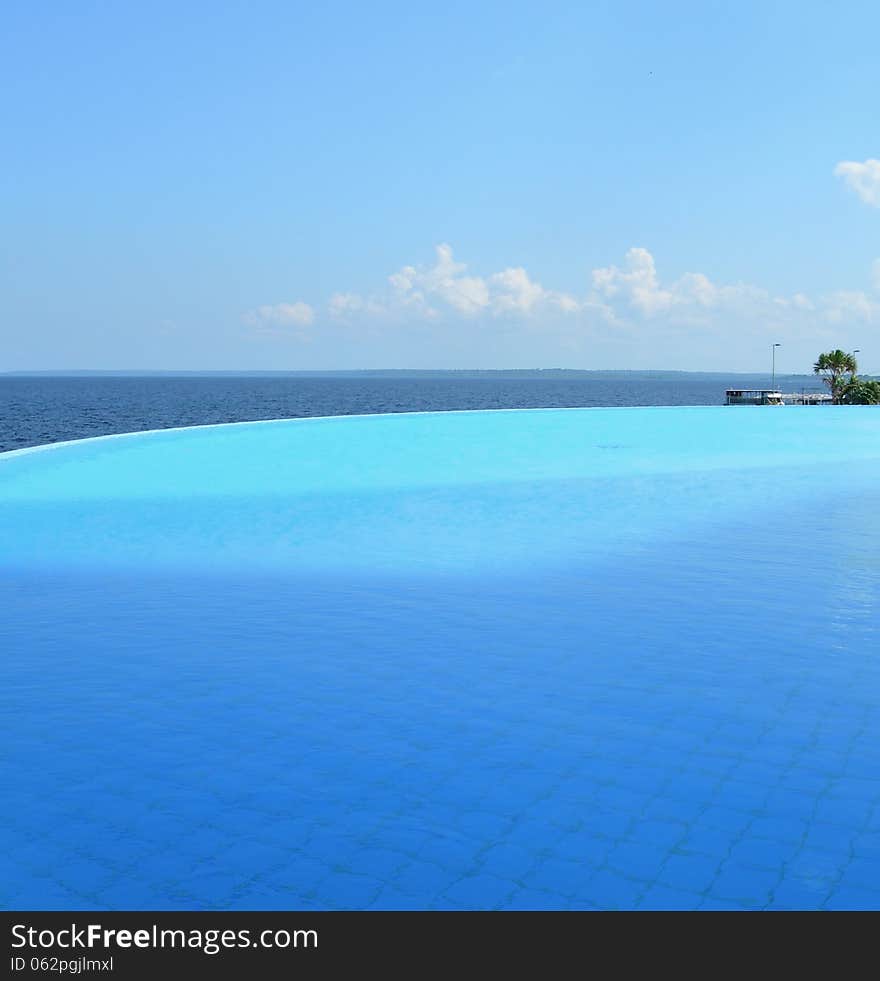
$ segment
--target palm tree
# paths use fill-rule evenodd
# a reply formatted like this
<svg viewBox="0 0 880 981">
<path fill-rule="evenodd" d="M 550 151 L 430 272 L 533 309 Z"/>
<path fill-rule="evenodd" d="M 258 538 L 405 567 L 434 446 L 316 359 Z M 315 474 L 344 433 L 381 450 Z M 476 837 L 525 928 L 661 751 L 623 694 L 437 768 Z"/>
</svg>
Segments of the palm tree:
<svg viewBox="0 0 880 981">
<path fill-rule="evenodd" d="M 854 378 L 844 385 L 840 393 L 840 400 L 843 404 L 852 405 L 880 405 L 880 380 L 864 380 L 860 378 Z"/>
<path fill-rule="evenodd" d="M 857 370 L 857 362 L 853 354 L 837 349 L 832 351 L 821 354 L 814 365 L 814 373 L 823 375 L 823 382 L 829 387 L 833 403 L 838 404 L 843 390 L 848 381 L 842 377 L 848 373 L 850 377 L 848 382 L 852 382 Z"/>
</svg>

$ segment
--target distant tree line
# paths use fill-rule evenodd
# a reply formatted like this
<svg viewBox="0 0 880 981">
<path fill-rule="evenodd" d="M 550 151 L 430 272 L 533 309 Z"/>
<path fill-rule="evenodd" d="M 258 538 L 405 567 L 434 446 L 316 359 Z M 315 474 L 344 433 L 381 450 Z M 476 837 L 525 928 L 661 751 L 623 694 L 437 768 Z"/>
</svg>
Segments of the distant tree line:
<svg viewBox="0 0 880 981">
<path fill-rule="evenodd" d="M 858 366 L 854 354 L 837 349 L 820 354 L 814 366 L 814 373 L 821 376 L 823 381 L 829 388 L 833 404 L 864 405 L 880 405 L 880 381 L 857 377 Z"/>
</svg>

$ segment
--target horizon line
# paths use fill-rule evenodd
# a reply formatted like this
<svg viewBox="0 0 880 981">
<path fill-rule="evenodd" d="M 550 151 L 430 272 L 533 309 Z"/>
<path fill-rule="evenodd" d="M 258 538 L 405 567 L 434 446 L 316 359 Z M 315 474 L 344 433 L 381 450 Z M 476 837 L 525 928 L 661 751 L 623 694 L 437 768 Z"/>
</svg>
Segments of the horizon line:
<svg viewBox="0 0 880 981">
<path fill-rule="evenodd" d="M 414 375 L 477 374 L 559 374 L 582 375 L 615 374 L 641 375 L 652 374 L 736 376 L 740 375 L 761 376 L 773 374 L 765 370 L 749 370 L 727 371 L 717 369 L 623 368 L 601 368 L 531 367 L 527 368 L 345 368 L 313 369 L 211 369 L 117 368 L 103 369 L 81 368 L 15 369 L 0 371 L 0 377 L 45 376 L 57 377 L 72 376 L 130 376 L 146 377 L 166 375 L 208 376 L 215 375 L 250 377 L 263 375 L 282 376 L 410 374 Z M 815 377 L 814 372 L 776 371 L 777 378 L 796 377 Z"/>
</svg>

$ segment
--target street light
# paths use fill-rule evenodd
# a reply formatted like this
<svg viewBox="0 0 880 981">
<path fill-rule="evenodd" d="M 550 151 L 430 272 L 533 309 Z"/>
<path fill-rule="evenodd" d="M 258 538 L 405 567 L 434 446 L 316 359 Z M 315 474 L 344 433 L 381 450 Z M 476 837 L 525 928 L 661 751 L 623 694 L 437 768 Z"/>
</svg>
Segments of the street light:
<svg viewBox="0 0 880 981">
<path fill-rule="evenodd" d="M 860 349 L 854 349 L 853 353 L 852 351 L 853 356 L 856 354 L 860 353 Z M 855 375 L 856 372 L 854 370 L 853 374 Z"/>
<path fill-rule="evenodd" d="M 774 343 L 771 348 L 772 354 L 772 377 L 771 390 L 775 391 L 775 353 L 776 349 L 782 345 L 779 343 Z"/>
</svg>

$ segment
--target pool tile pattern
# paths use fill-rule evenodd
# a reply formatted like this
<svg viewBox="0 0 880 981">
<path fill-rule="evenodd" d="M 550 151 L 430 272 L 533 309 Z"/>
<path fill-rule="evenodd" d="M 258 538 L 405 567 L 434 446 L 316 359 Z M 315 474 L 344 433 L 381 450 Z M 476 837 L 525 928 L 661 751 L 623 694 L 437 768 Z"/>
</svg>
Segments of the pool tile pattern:
<svg viewBox="0 0 880 981">
<path fill-rule="evenodd" d="M 319 503 L 291 495 L 210 497 L 192 526 L 194 503 L 125 492 L 65 503 L 40 490 L 39 454 L 0 493 L 0 580 L 5 811 L 0 888 L 5 908 L 115 909 L 860 909 L 880 906 L 880 552 L 880 462 L 862 448 L 861 463 L 842 486 L 799 458 L 781 468 L 775 455 L 754 464 L 744 489 L 737 467 L 549 477 L 440 487 L 429 480 Z M 735 428 L 769 416 L 734 412 L 714 416 L 738 453 Z M 851 426 L 808 411 L 778 426 Z M 688 433 L 686 413 L 681 426 L 652 440 Z"/>
</svg>

